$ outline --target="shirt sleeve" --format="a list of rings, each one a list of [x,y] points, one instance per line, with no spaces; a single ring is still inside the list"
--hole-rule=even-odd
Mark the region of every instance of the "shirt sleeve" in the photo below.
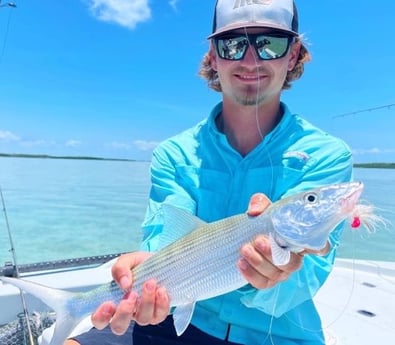
[[[330,247],[329,253],[325,256],[309,255],[305,255],[302,268],[291,275],[289,279],[269,289],[258,290],[248,285],[239,290],[243,295],[241,300],[246,306],[258,309],[268,314],[279,317],[290,310],[308,300],[312,299],[326,280],[333,267],[337,249],[343,228],[344,223],[333,230],[329,237]],[[321,166],[316,166],[306,173],[301,184],[294,189],[287,192],[289,196],[302,188],[305,190],[321,186],[327,184],[349,182],[352,178],[352,158],[351,154],[348,150],[344,150],[343,154],[337,156],[337,158],[330,163],[325,161],[321,162]]]
[[[148,205],[144,221],[142,225],[143,235],[143,241],[141,246],[141,250],[153,252],[156,251],[159,245],[160,236],[163,230],[163,217],[160,209],[160,205],[165,202],[186,210],[192,214],[196,213],[196,203],[185,189],[177,182],[176,163],[171,158],[165,150],[158,149],[154,151],[151,166],[151,187]]]

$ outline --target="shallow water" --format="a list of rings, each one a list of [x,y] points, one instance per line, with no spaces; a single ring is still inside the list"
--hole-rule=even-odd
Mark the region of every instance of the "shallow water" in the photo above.
[[[140,225],[143,219],[148,198],[149,184],[149,162],[141,162],[18,158],[0,158],[0,183],[6,203],[6,209],[18,263],[27,263],[123,252],[137,249],[141,239]],[[377,260],[395,260],[395,211],[395,170],[387,169],[367,169],[357,168],[355,172],[355,178],[366,183],[363,197],[379,209],[378,213],[390,222],[389,226],[369,235],[365,229],[357,230],[345,229],[338,256],[350,258]],[[3,213],[0,217],[0,265],[12,259],[5,220]]]

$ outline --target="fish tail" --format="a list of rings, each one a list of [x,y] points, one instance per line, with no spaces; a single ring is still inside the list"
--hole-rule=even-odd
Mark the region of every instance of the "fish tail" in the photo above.
[[[47,287],[40,284],[21,279],[5,277],[0,277],[0,281],[11,284],[43,301],[45,304],[56,312],[56,323],[53,336],[49,345],[62,345],[68,336],[85,315],[79,315],[68,307],[69,303],[78,293],[75,293],[63,290]]]

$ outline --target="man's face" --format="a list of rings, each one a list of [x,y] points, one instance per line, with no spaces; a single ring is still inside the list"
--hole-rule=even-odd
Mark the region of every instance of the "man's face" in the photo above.
[[[224,98],[228,98],[242,105],[253,106],[263,104],[270,101],[274,97],[278,98],[280,94],[288,71],[293,69],[297,60],[299,54],[300,44],[290,40],[289,49],[283,38],[281,42],[277,36],[269,37],[274,34],[279,34],[267,29],[261,29],[251,28],[232,31],[225,36],[226,41],[219,42],[225,44],[213,44],[210,51],[212,68],[217,71],[221,86]],[[247,46],[241,59],[242,54],[235,53],[235,50],[243,44]],[[239,37],[247,34],[251,36],[244,40]],[[226,57],[235,57],[240,60],[230,60]],[[264,60],[259,57],[258,52],[264,57],[269,59]],[[224,57],[219,56],[219,49],[223,49],[220,52]],[[256,34],[268,35],[266,37],[260,36]],[[286,49],[285,54],[281,53]]]

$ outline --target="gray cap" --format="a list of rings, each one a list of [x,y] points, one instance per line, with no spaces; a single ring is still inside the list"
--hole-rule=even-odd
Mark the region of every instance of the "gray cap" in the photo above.
[[[298,35],[298,16],[296,7],[293,0],[217,0],[215,7],[213,26],[213,33],[207,38],[212,38],[219,35],[236,29],[254,27],[270,28],[281,31],[296,36]]]

